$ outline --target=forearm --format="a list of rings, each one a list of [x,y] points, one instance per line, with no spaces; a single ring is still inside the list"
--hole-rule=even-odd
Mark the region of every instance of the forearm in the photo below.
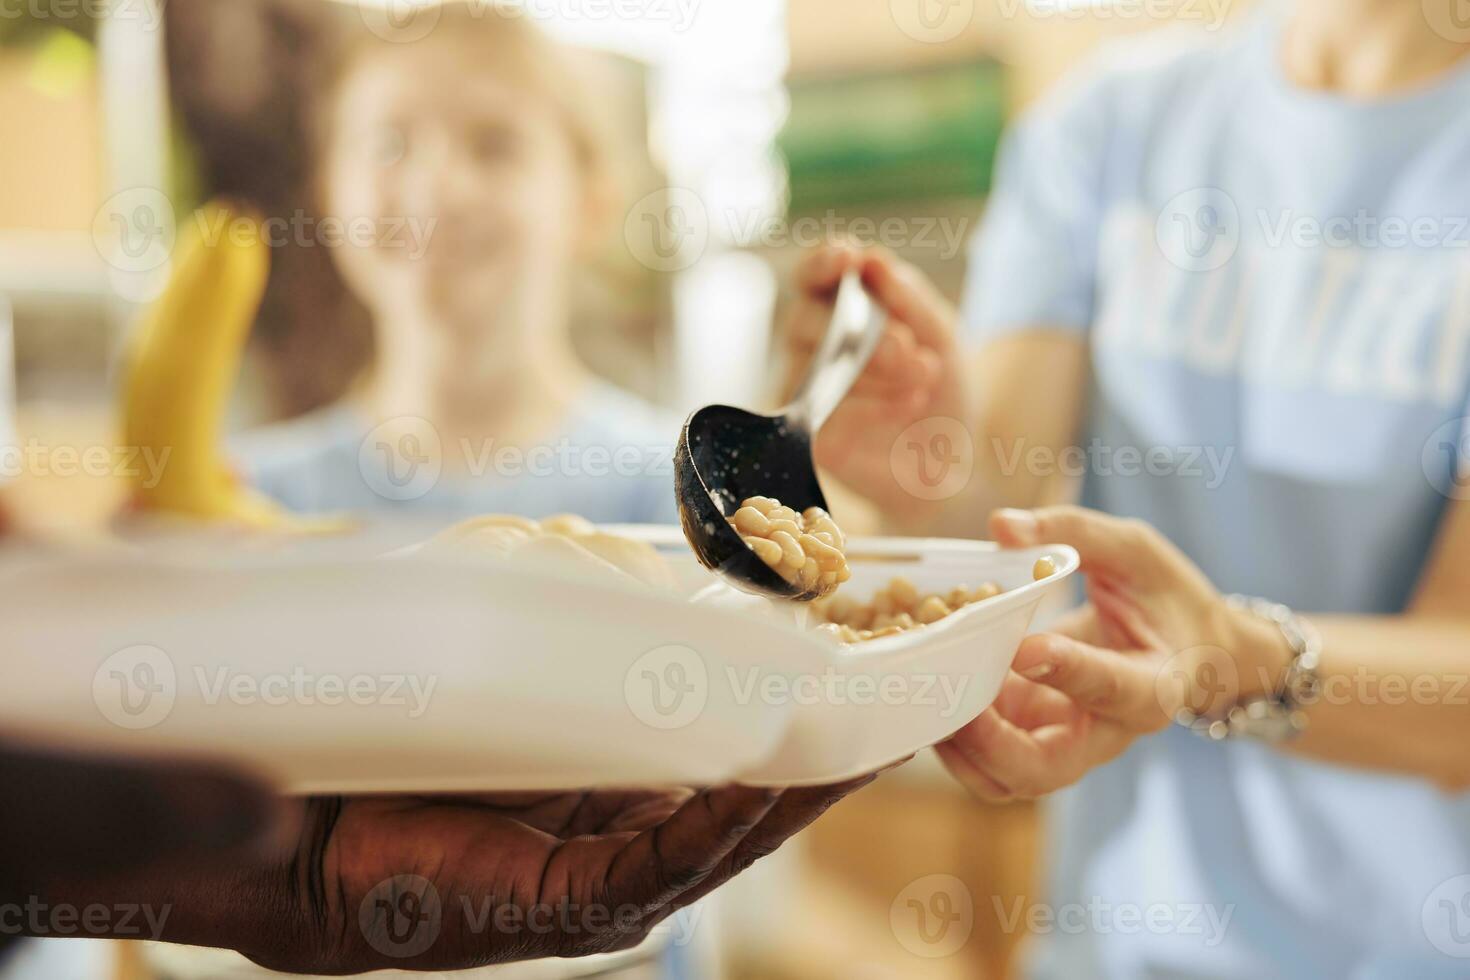
[[[1305,734],[1289,744],[1289,751],[1323,761],[1426,777],[1451,790],[1470,790],[1470,757],[1464,749],[1470,742],[1470,618],[1411,614],[1389,617],[1308,616],[1323,638],[1320,696],[1306,708],[1309,724]]]
[[[261,898],[267,889],[280,893],[278,870],[289,864],[296,829],[288,808],[250,776],[187,760],[125,760],[78,755],[0,740],[0,786],[10,790],[0,802],[0,936],[12,942],[27,937],[155,938],[178,942],[233,946],[280,909]],[[243,904],[245,915],[232,915]]]
[[[158,941],[233,949],[259,956],[286,943],[296,918],[286,906],[281,871],[265,862],[244,862],[233,867],[203,872],[183,866],[146,873],[6,884],[0,897],[0,943],[26,938],[104,938]]]

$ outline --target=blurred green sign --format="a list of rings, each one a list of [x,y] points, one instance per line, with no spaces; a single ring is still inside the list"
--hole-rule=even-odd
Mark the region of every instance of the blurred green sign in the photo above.
[[[791,211],[796,213],[883,201],[976,197],[988,192],[996,149],[1004,121],[1003,68],[989,59],[899,72],[795,79],[789,83],[792,103],[790,117],[778,143],[790,171]]]

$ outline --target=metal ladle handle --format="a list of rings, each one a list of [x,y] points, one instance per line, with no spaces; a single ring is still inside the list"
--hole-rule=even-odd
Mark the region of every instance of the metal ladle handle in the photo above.
[[[849,271],[844,276],[837,293],[832,319],[827,332],[791,402],[782,412],[795,423],[804,424],[811,433],[817,432],[849,392],[868,364],[885,330],[888,316],[868,295],[857,272]]]

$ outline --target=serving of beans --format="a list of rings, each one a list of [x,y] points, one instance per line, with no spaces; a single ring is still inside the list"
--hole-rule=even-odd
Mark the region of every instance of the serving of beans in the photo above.
[[[812,607],[813,614],[821,621],[817,629],[849,644],[895,635],[936,622],[965,606],[993,598],[1006,591],[996,582],[987,582],[974,589],[959,584],[945,593],[922,594],[914,582],[902,577],[895,577],[866,603],[841,595],[837,595],[817,600]],[[1040,581],[1057,572],[1055,560],[1042,556],[1033,566],[1033,580]]]
[[[820,595],[828,595],[851,577],[845,555],[846,539],[829,514],[821,508],[811,507],[800,514],[769,497],[757,496],[746,499],[729,521],[745,542],[761,559],[787,582]]]
[[[910,579],[895,576],[866,603],[834,592],[851,577],[844,535],[827,512],[814,506],[799,514],[770,497],[749,497],[729,520],[748,546],[784,579],[820,596],[809,607],[820,631],[847,645],[895,635],[940,621],[961,608],[996,597],[1005,591],[997,582],[987,582],[973,589],[961,584],[942,593],[922,593]],[[432,547],[488,552],[504,557],[534,553],[543,557],[569,557],[568,547],[654,586],[673,587],[673,574],[655,549],[647,543],[600,532],[590,521],[575,515],[559,515],[539,521],[512,515],[490,515],[459,523],[427,543]],[[1033,580],[1040,581],[1058,573],[1057,564],[1051,556],[1042,556],[1032,565]],[[561,551],[548,546],[559,541],[565,545]]]

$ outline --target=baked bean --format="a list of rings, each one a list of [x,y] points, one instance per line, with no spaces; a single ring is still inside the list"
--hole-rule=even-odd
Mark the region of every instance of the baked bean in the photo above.
[[[920,623],[927,625],[945,617],[952,611],[949,605],[937,595],[929,595],[917,607],[913,617]]]
[[[744,506],[738,510],[731,519],[731,523],[740,534],[765,538],[770,533],[771,525],[769,520],[764,513],[752,506]]]
[[[999,595],[1003,591],[997,583],[992,582],[983,584],[974,591],[970,597],[969,602],[981,602]]]
[[[866,604],[841,595],[821,599],[812,605],[814,613],[822,622],[818,628],[824,633],[850,644],[898,634],[938,622],[964,606],[994,598],[1004,591],[996,582],[985,583],[973,590],[963,585],[956,586],[945,593],[923,594],[911,580],[896,576],[884,587],[876,591]]]
[[[791,584],[800,586],[804,591],[826,596],[851,577],[844,552],[845,537],[830,516],[822,509],[813,507],[800,514],[769,497],[747,498],[728,521],[758,557]]]
[[[909,580],[901,577],[894,577],[888,587],[888,591],[893,600],[896,609],[904,610],[912,608],[918,600],[919,593],[916,585]]]

